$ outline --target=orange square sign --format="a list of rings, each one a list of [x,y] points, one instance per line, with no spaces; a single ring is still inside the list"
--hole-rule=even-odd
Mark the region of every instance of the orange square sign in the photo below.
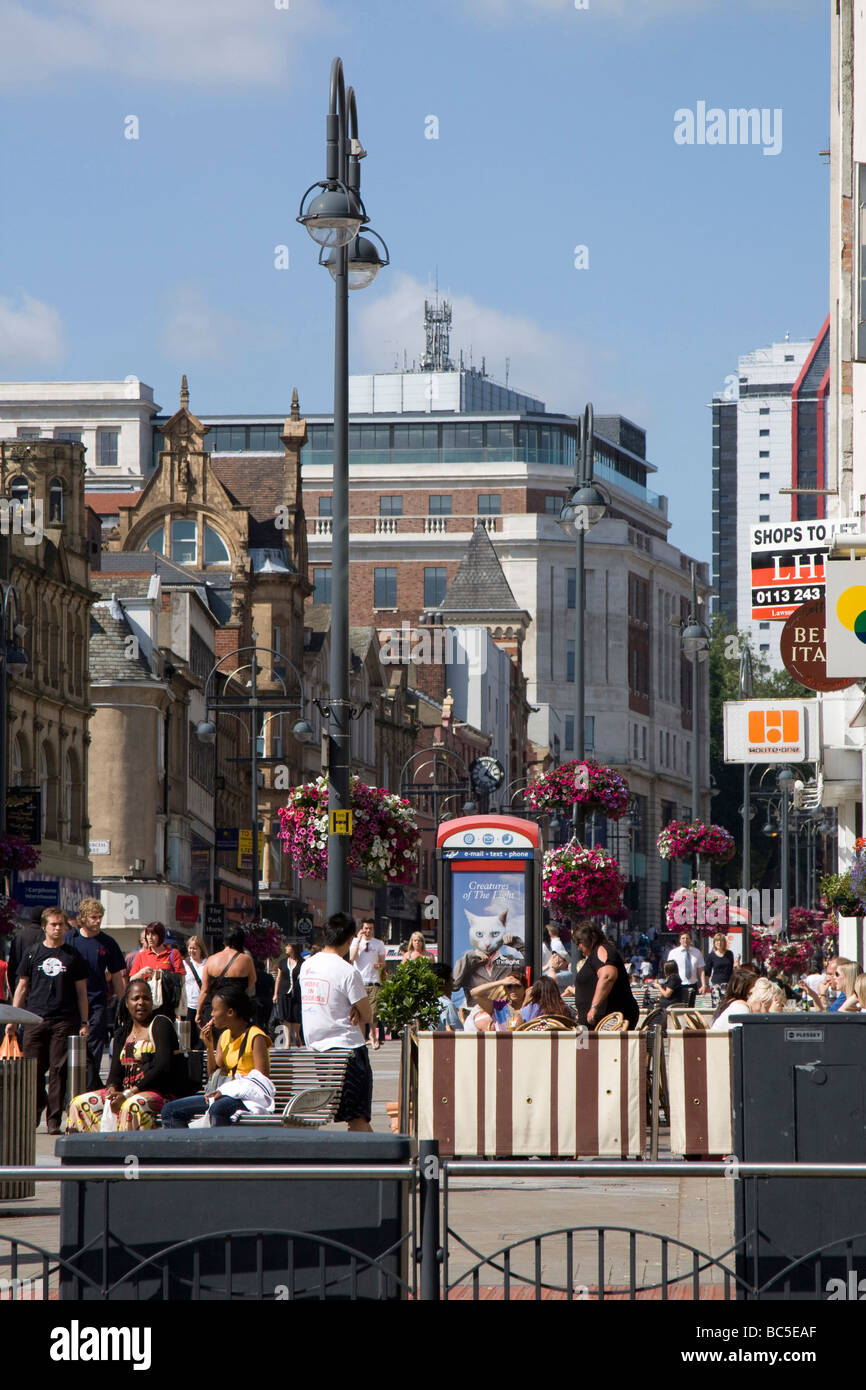
[[[759,709],[751,708],[748,713],[748,739],[751,749],[763,745],[770,749],[775,749],[782,745],[797,744],[800,740],[800,722],[801,714],[798,709]]]

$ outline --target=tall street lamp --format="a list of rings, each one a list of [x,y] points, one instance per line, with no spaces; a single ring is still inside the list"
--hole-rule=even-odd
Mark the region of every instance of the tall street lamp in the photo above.
[[[577,762],[585,761],[585,590],[584,545],[586,531],[603,518],[608,508],[608,499],[594,483],[594,415],[592,405],[587,403],[583,417],[578,426],[575,455],[575,483],[560,512],[559,522],[566,534],[575,538],[576,550],[575,585],[575,710],[574,755]],[[584,818],[582,804],[575,801],[572,812],[573,837],[579,841],[582,837]]]
[[[749,894],[751,871],[751,806],[750,802],[752,765],[746,761],[743,770],[743,805],[742,886],[744,903],[750,904]],[[748,645],[744,643],[740,657],[738,679],[738,699],[747,701],[753,697],[753,674],[751,652]],[[748,920],[744,925],[741,952],[741,961],[744,965],[751,962],[751,925]]]
[[[353,88],[346,89],[341,58],[334,58],[331,69],[328,113],[326,119],[326,179],[310,186],[302,198],[298,219],[321,249],[318,261],[328,269],[335,283],[334,428],[331,563],[332,592],[330,622],[328,723],[328,811],[350,810],[351,802],[351,721],[349,629],[349,493],[348,470],[349,369],[348,350],[348,289],[364,288],[389,261],[383,242],[384,260],[370,239],[367,214],[360,193],[360,161],[366,154],[359,139],[356,102]],[[326,913],[351,912],[351,877],[348,864],[350,836],[330,832],[335,818],[329,817]]]
[[[789,877],[789,820],[790,798],[793,794],[795,783],[794,774],[790,768],[784,767],[778,772],[777,783],[780,791],[781,809],[780,821],[781,837],[780,851],[781,861],[781,930],[783,937],[787,940],[788,933],[790,888]]]
[[[692,712],[693,732],[691,806],[693,823],[700,819],[700,705],[699,674],[700,664],[709,658],[710,632],[698,615],[697,578],[696,561],[690,561],[690,611],[681,635],[683,653],[692,660]],[[700,858],[696,853],[695,860],[696,879],[700,877]]]
[[[308,741],[313,731],[305,716],[305,702],[301,676],[292,662],[283,654],[272,648],[253,645],[240,648],[222,658],[210,671],[204,686],[204,700],[208,717],[196,725],[196,737],[206,745],[215,745],[217,737],[217,721],[210,718],[210,714],[249,712],[252,843],[252,862],[251,881],[254,921],[260,918],[260,879],[258,782],[259,762],[259,723],[262,718],[299,709],[299,716],[291,731],[300,742]],[[272,673],[283,685],[283,697],[259,693],[258,682],[259,666],[257,658],[260,651],[272,656]],[[248,665],[250,671],[249,694],[236,696],[224,692]],[[299,685],[299,701],[287,701],[285,691],[285,679],[281,668],[290,667]],[[224,662],[251,653],[249,661],[228,674],[221,669]],[[212,683],[217,676],[226,678],[223,694],[212,694]],[[216,758],[213,769],[216,775]]]

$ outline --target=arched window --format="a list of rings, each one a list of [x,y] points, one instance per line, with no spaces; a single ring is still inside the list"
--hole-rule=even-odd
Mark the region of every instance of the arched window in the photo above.
[[[171,560],[178,564],[197,565],[197,525],[195,519],[174,520],[171,524]]]
[[[64,519],[64,485],[60,479],[54,477],[49,486],[49,524],[61,524]]]
[[[161,525],[158,529],[152,532],[148,537],[142,549],[147,549],[156,554],[161,555],[165,555],[164,532],[164,527]]]
[[[48,743],[43,743],[40,752],[40,764],[39,768],[42,809],[42,833],[45,838],[57,839],[57,784],[56,765],[53,751]]]
[[[17,475],[11,481],[9,485],[9,496],[13,501],[26,502],[30,495],[30,486],[28,480],[22,475]]]
[[[81,838],[81,790],[78,772],[78,758],[73,750],[66,753],[64,768],[64,801],[65,837],[67,842],[77,844]]]
[[[230,556],[227,546],[217,531],[205,522],[204,527],[204,566],[230,564]]]
[[[11,779],[13,786],[18,787],[23,785],[24,761],[24,751],[22,741],[20,736],[16,736],[13,741],[12,748],[12,756]]]

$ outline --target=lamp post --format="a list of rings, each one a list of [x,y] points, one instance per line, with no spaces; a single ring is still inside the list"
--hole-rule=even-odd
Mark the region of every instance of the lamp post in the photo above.
[[[284,655],[272,648],[253,645],[239,648],[223,657],[209,672],[204,689],[204,700],[208,717],[196,726],[196,735],[201,742],[215,747],[218,729],[216,721],[209,717],[212,711],[218,717],[219,713],[249,712],[252,843],[251,888],[253,919],[258,921],[260,914],[260,872],[258,809],[258,776],[260,759],[258,748],[260,717],[299,709],[299,716],[292,729],[293,735],[301,741],[306,741],[313,731],[305,716],[305,701],[301,676],[294,664]],[[282,699],[266,694],[258,694],[258,652],[264,652],[277,659],[272,663],[272,673],[283,685]],[[250,669],[249,696],[214,695],[211,691],[212,682],[218,675],[226,678],[226,688],[248,665]],[[285,681],[280,667],[290,667],[298,683],[299,701],[286,701]],[[224,662],[250,653],[250,660],[228,674],[221,669]],[[215,869],[210,892],[214,900]],[[214,771],[216,776],[216,757]]]
[[[743,900],[746,904],[750,903],[749,892],[751,872],[751,780],[752,765],[746,762],[743,769],[743,801],[742,888],[744,896]],[[738,699],[747,701],[753,697],[753,673],[750,647],[744,643],[740,656],[738,682]],[[747,920],[744,926],[741,953],[741,961],[744,965],[751,962],[751,923]]]
[[[351,805],[351,718],[349,636],[349,544],[348,405],[349,383],[348,338],[348,290],[371,284],[382,265],[388,264],[387,247],[384,261],[369,238],[368,219],[360,193],[360,161],[366,154],[360,142],[354,89],[346,88],[341,58],[335,58],[331,65],[328,114],[326,118],[326,179],[310,186],[302,198],[298,219],[321,249],[318,261],[328,269],[335,283],[334,428],[331,566],[332,592],[330,624],[329,689],[327,725],[328,747],[328,811],[348,810]],[[340,911],[351,913],[351,877],[348,864],[350,836],[332,833],[329,825],[327,877],[327,915]],[[305,207],[306,201],[315,188],[321,190]],[[359,235],[363,226],[368,235]]]
[[[17,592],[10,582],[2,591],[2,603],[0,607],[0,834],[6,834],[8,763],[7,739],[8,735],[8,679],[11,666],[21,670],[28,664],[26,655],[17,644],[17,639],[24,633],[18,621],[18,607]],[[11,633],[15,643],[10,639],[10,612],[14,607],[15,621],[12,626]]]
[[[780,821],[781,841],[780,845],[781,867],[781,933],[787,940],[788,930],[790,886],[789,879],[789,801],[795,779],[790,768],[784,767],[778,773],[777,782],[780,793]]]
[[[698,616],[697,575],[696,561],[690,561],[690,609],[687,621],[681,632],[682,649],[685,655],[691,658],[692,668],[692,710],[693,732],[691,793],[692,821],[698,821],[700,817],[700,720],[699,675],[700,663],[706,660],[709,654],[710,636],[708,629]],[[700,877],[700,855],[695,854],[695,877]]]
[[[576,761],[583,762],[585,758],[585,596],[584,545],[586,531],[602,519],[608,508],[608,499],[594,483],[594,417],[592,404],[587,404],[582,420],[578,424],[575,455],[575,482],[567,500],[560,511],[559,522],[566,534],[574,537],[576,546],[575,589],[575,710],[574,755]],[[575,800],[572,813],[573,838],[580,840],[583,830],[584,816],[582,805]]]

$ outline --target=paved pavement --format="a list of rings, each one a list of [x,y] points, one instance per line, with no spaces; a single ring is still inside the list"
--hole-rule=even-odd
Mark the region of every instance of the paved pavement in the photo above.
[[[572,1285],[594,1291],[601,1279],[610,1290],[627,1283],[632,1259],[640,1284],[651,1285],[661,1279],[661,1242],[638,1237],[630,1251],[628,1236],[607,1235],[600,1250],[597,1227],[623,1227],[652,1232],[719,1258],[733,1242],[733,1184],[727,1181],[689,1178],[686,1162],[682,1179],[552,1179],[533,1177],[531,1159],[520,1178],[453,1178],[449,1191],[448,1218],[451,1229],[449,1278],[453,1282],[477,1261],[461,1244],[486,1257],[508,1244],[571,1225],[591,1227],[587,1233],[575,1235],[571,1251]],[[0,1237],[13,1237],[56,1252],[59,1245],[59,1183],[38,1184],[35,1198],[0,1201]],[[534,1280],[538,1271],[543,1285],[565,1287],[569,1257],[565,1237],[530,1243],[511,1258],[512,1274]],[[371,1054],[374,1074],[373,1128],[381,1133],[391,1131],[385,1103],[398,1100],[400,1044],[390,1041]],[[693,1256],[674,1244],[667,1251],[669,1276],[693,1273]],[[493,1297],[502,1281],[502,1259],[479,1270],[478,1283]],[[55,1164],[55,1142],[43,1129],[37,1135],[37,1163]],[[717,1269],[702,1272],[702,1296],[713,1295],[709,1286],[722,1283]],[[6,1240],[0,1240],[0,1256],[9,1252]],[[691,1283],[680,1287],[679,1296],[687,1296]]]

